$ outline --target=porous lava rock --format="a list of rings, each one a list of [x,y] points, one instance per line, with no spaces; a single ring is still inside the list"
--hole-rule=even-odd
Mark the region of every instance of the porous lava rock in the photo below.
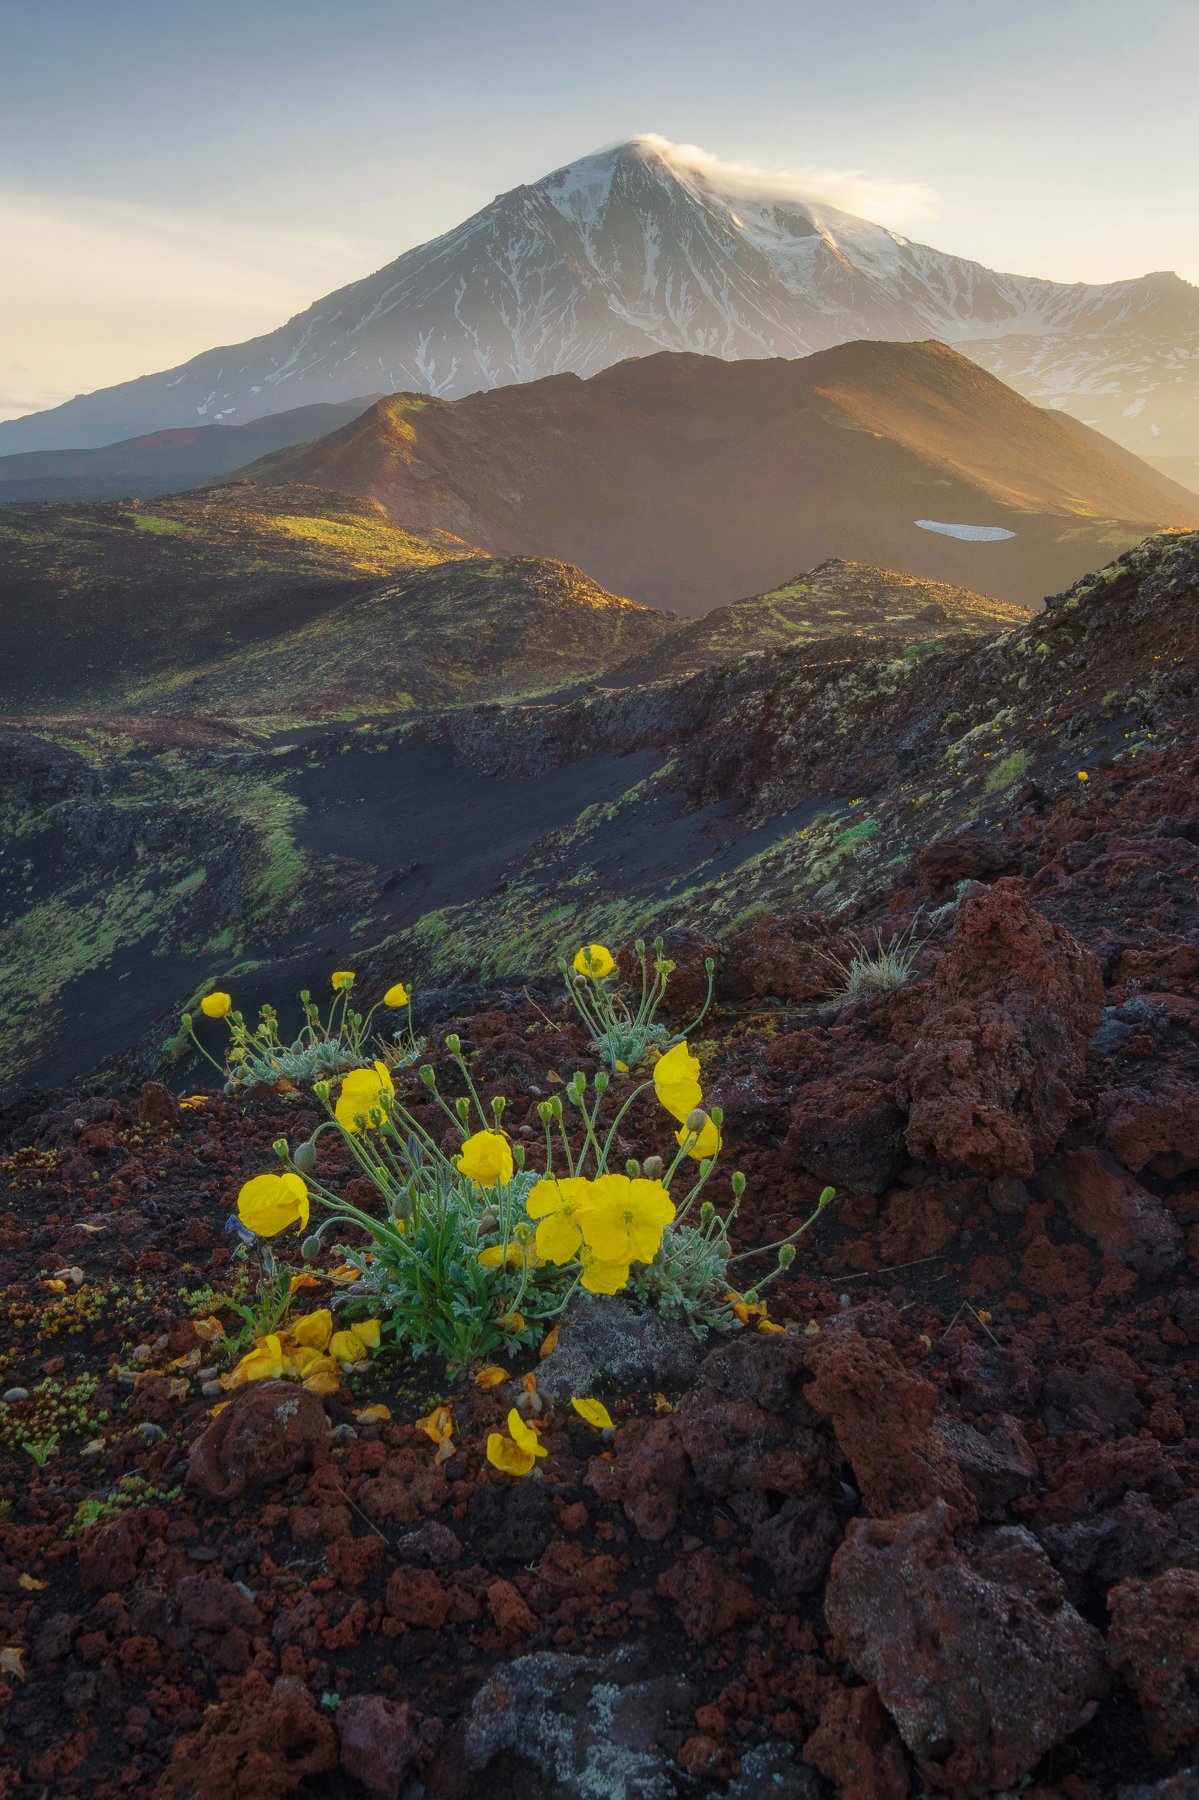
[[[325,1442],[327,1429],[325,1410],[318,1396],[292,1383],[267,1381],[245,1388],[210,1424],[190,1448],[186,1481],[189,1491],[206,1500],[231,1501],[248,1490],[285,1478],[311,1461],[315,1447]]]
[[[921,1162],[996,1176],[1027,1177],[1053,1153],[1073,1112],[1090,1039],[1103,1017],[1103,983],[1097,960],[1062,927],[1034,912],[1019,880],[1006,876],[985,892],[967,897],[961,904],[953,940],[933,973],[927,1007],[899,1073],[898,1090],[909,1106],[906,1147]]]
[[[660,1389],[684,1387],[693,1379],[702,1354],[695,1336],[683,1325],[620,1297],[593,1296],[579,1291],[571,1302],[554,1350],[538,1367],[538,1388],[552,1403],[569,1405],[572,1396],[603,1392],[626,1392],[644,1386]]]
[[[806,1085],[800,1092],[792,1109],[790,1127],[782,1150],[786,1163],[850,1193],[876,1194],[890,1183],[904,1156],[904,1114],[896,1103],[894,1084],[863,1074],[849,1072]]]
[[[940,1500],[920,1512],[889,1520],[854,1520],[833,1562],[825,1595],[825,1613],[840,1650],[856,1672],[874,1686],[929,1785],[957,1796],[981,1795],[1018,1785],[1045,1753],[1088,1721],[1106,1687],[1102,1637],[1071,1605],[1063,1585],[1036,1539],[1022,1527],[1004,1527],[979,1533],[965,1554],[954,1546],[949,1508]]]
[[[394,1702],[379,1694],[351,1695],[337,1708],[336,1723],[342,1772],[360,1782],[369,1794],[383,1800],[397,1800],[409,1775],[430,1757],[442,1737],[438,1721],[427,1719],[406,1704]]]
[[[976,1504],[954,1459],[934,1425],[938,1391],[929,1381],[905,1368],[893,1346],[886,1339],[865,1337],[846,1317],[825,1331],[807,1353],[813,1377],[806,1390],[807,1403],[829,1418],[838,1446],[850,1465],[867,1510],[877,1516],[919,1510],[938,1497],[944,1500],[958,1519],[972,1522],[977,1516]]]
[[[1163,1176],[1176,1176],[1199,1167],[1199,1086],[1167,1068],[1156,1075],[1152,1089],[1122,1088],[1109,1091],[1102,1100],[1102,1125],[1105,1141],[1117,1157],[1137,1174],[1147,1168]]]
[[[1199,1739],[1199,1571],[1173,1567],[1151,1580],[1127,1579],[1109,1594],[1111,1618],[1108,1646],[1109,1663],[1130,1687],[1144,1715],[1150,1749],[1156,1757],[1170,1758]]]
[[[272,1686],[253,1670],[238,1682],[227,1701],[211,1709],[198,1729],[179,1740],[156,1792],[156,1800],[197,1800],[198,1796],[221,1796],[221,1800],[290,1800],[308,1781],[332,1773],[338,1762],[337,1738],[332,1723],[319,1712],[312,1695],[300,1681],[282,1677]]]
[[[1091,1238],[1105,1255],[1116,1257],[1150,1280],[1161,1279],[1182,1260],[1184,1246],[1183,1231],[1167,1208],[1110,1155],[1092,1144],[1057,1156],[1037,1177],[1037,1189],[1052,1196],[1062,1207],[1071,1224]]]

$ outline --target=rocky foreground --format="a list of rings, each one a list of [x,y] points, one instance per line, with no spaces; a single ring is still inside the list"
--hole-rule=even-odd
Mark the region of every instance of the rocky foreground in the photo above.
[[[224,1225],[240,1183],[316,1120],[305,1094],[176,1095],[157,1083],[19,1102],[9,1113],[0,1235],[3,1516],[0,1520],[0,1794],[110,1797],[457,1796],[893,1800],[925,1794],[1181,1800],[1199,1787],[1199,765],[1191,716],[1196,585],[1176,579],[1156,623],[1174,648],[1132,758],[1088,756],[1068,785],[1011,784],[1000,817],[923,841],[856,925],[888,937],[912,924],[917,960],[905,987],[857,1001],[833,1000],[822,954],[846,951],[836,921],[770,904],[722,947],[717,1010],[702,1030],[705,1095],[726,1109],[726,1166],[749,1177],[738,1247],[774,1241],[808,1213],[826,1182],[839,1193],[769,1297],[781,1333],[753,1329],[705,1343],[597,1299],[564,1329],[556,1349],[489,1391],[389,1351],[327,1400],[285,1383],[247,1389],[219,1414],[210,1320],[237,1277]],[[554,1003],[513,990],[430,1027],[459,1030],[483,1094],[507,1093],[513,1132],[532,1127],[546,1083],[591,1065],[581,1037]],[[539,1475],[515,1481],[487,1465],[482,1447],[530,1376],[549,1421]],[[1084,707],[1104,707],[1115,628],[1098,637],[1081,606],[1037,630],[1069,633],[1094,664]],[[709,943],[694,930],[675,937],[681,1015]],[[441,1400],[453,1409],[455,1453],[445,1461],[415,1421]],[[608,1441],[569,1408],[580,1391],[604,1397],[617,1427]],[[657,1125],[651,1108],[633,1109],[620,1155],[645,1153]]]
[[[778,1237],[831,1180],[842,1197],[770,1304],[787,1331],[702,1345],[596,1300],[533,1372],[552,1419],[542,1477],[514,1483],[485,1464],[481,1446],[520,1382],[484,1394],[388,1355],[331,1401],[280,1384],[253,1388],[214,1418],[201,1317],[231,1273],[223,1223],[240,1180],[313,1120],[301,1095],[179,1103],[163,1088],[83,1098],[26,1124],[5,1163],[3,1380],[5,1461],[3,1605],[6,1794],[756,1795],[995,1794],[1030,1779],[1035,1795],[1184,1794],[1153,1783],[1182,1767],[1199,1733],[1199,1401],[1199,952],[1193,932],[1199,825],[1193,762],[1161,754],[1153,821],[1122,822],[1115,788],[1099,831],[1059,808],[1019,876],[970,883],[921,952],[918,978],[897,993],[839,1007],[773,1005],[769,920],[715,1025],[709,1091],[727,1107],[731,1158],[751,1179],[742,1244]],[[487,1092],[502,1087],[531,1118],[544,1061],[586,1064],[573,1028],[518,1000],[460,1023]],[[562,1404],[587,1382],[606,1395],[618,1428],[607,1446]],[[453,1405],[458,1454],[443,1464],[413,1421],[437,1397]],[[977,848],[936,846],[919,861],[918,886],[936,898]],[[43,1469],[19,1447],[59,1434]],[[390,1406],[391,1423],[354,1423],[368,1401]]]

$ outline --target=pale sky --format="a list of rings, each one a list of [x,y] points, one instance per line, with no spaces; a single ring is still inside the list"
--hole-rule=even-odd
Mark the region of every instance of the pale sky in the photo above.
[[[1005,271],[1097,282],[1170,268],[1199,285],[1199,161],[1195,133],[1199,6],[1162,0],[740,0],[694,0],[647,9],[643,0],[348,0],[315,8],[301,0],[210,0],[183,10],[155,0],[49,0],[42,8],[0,0],[0,414],[8,418],[271,329],[315,299],[460,221],[500,192],[611,142],[650,131],[773,175],[800,174],[826,197],[933,245]]]

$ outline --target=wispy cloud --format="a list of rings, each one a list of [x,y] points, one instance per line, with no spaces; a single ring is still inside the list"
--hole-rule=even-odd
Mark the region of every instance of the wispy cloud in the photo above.
[[[824,203],[902,232],[937,216],[941,205],[940,192],[925,183],[874,175],[864,170],[834,169],[806,165],[769,169],[748,161],[723,159],[694,144],[676,144],[656,134],[646,133],[639,138],[676,165],[697,171],[726,194]]]
[[[218,343],[234,343],[273,328],[317,297],[368,272],[387,258],[379,245],[332,232],[302,230],[135,203],[85,200],[70,197],[0,189],[0,241],[6,246],[0,269],[0,417],[59,403],[72,394],[168,367]]]

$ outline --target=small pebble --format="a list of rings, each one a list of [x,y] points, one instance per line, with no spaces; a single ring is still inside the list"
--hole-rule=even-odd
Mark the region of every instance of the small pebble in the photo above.
[[[202,1396],[206,1398],[219,1397],[223,1391],[220,1381],[214,1377],[203,1382],[201,1389]]]
[[[345,1422],[334,1427],[329,1431],[328,1438],[331,1443],[339,1443],[357,1440],[358,1434],[354,1427]]]
[[[12,1387],[3,1394],[3,1401],[8,1404],[15,1404],[26,1401],[30,1398],[29,1391],[21,1387]]]
[[[197,1371],[197,1379],[204,1381],[210,1381],[218,1377],[219,1371],[217,1367],[212,1367],[202,1368]]]
[[[842,1293],[839,1297],[839,1306],[841,1310],[848,1310],[852,1304],[850,1296],[846,1293]]]
[[[136,1428],[146,1441],[152,1443],[160,1441],[164,1438],[165,1432],[160,1426],[150,1421],[142,1421]]]
[[[143,1364],[152,1360],[154,1352],[150,1345],[140,1343],[133,1348],[130,1354],[130,1361],[136,1364]]]

